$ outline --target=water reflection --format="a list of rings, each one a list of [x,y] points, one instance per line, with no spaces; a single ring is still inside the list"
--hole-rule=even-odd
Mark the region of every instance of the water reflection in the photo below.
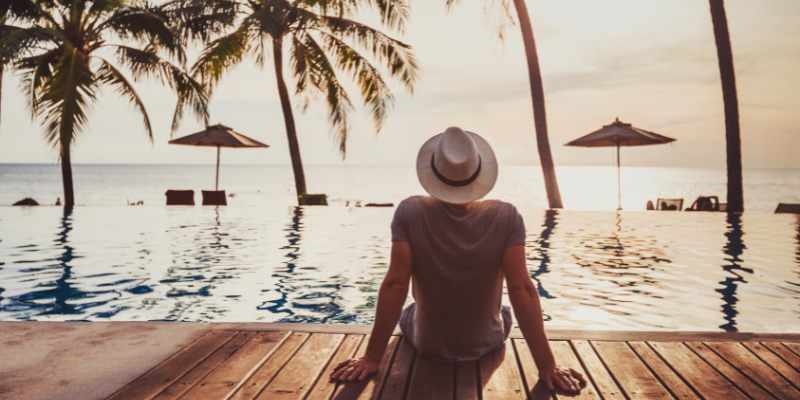
[[[558,210],[545,210],[544,213],[545,216],[543,226],[544,228],[537,243],[538,245],[534,247],[534,251],[538,253],[538,257],[528,258],[532,261],[538,260],[539,264],[538,268],[530,273],[530,277],[536,282],[536,286],[540,297],[552,299],[556,297],[545,290],[541,277],[549,272],[548,266],[551,261],[549,253],[550,245],[550,237],[553,233],[558,223]]]
[[[105,304],[114,299],[109,298],[98,301],[84,301],[103,294],[116,293],[112,290],[88,291],[81,291],[79,282],[73,279],[73,268],[70,263],[75,259],[81,257],[75,255],[75,250],[69,240],[70,233],[73,229],[73,207],[64,207],[60,221],[59,230],[53,243],[56,243],[57,256],[46,261],[54,261],[58,262],[40,268],[34,267],[22,269],[20,272],[38,275],[49,275],[51,271],[60,270],[58,277],[54,280],[37,284],[36,288],[48,288],[46,289],[38,289],[16,296],[9,296],[11,303],[6,306],[0,307],[0,311],[20,312],[24,315],[21,319],[32,319],[36,316],[47,315],[75,315],[82,314],[87,309]]]
[[[737,331],[737,326],[736,318],[739,313],[736,308],[739,299],[737,298],[736,293],[739,284],[747,283],[740,273],[740,271],[752,274],[753,270],[749,268],[745,268],[740,265],[744,262],[740,257],[746,247],[745,246],[743,240],[744,233],[742,229],[742,225],[741,214],[735,213],[727,213],[727,221],[728,231],[724,234],[727,238],[727,242],[723,249],[724,254],[728,256],[724,259],[729,262],[721,267],[732,276],[726,277],[723,282],[719,282],[723,287],[715,290],[722,294],[722,298],[725,302],[722,306],[723,317],[727,322],[719,326],[722,329],[729,331]]]
[[[0,320],[144,320],[369,323],[373,320],[377,289],[388,268],[391,243],[389,226],[394,209],[333,207],[219,207],[153,208],[82,207],[72,210],[0,208]],[[526,244],[529,269],[549,318],[549,329],[698,330],[728,330],[773,332],[797,332],[799,312],[795,299],[800,285],[800,222],[793,216],[743,216],[712,213],[579,212],[531,210],[522,214],[532,227]],[[746,255],[743,237],[748,233]]]
[[[289,296],[297,289],[292,286],[294,279],[292,275],[297,267],[301,253],[300,248],[303,226],[302,222],[303,212],[303,208],[299,206],[292,207],[292,214],[291,221],[284,230],[286,234],[285,236],[289,243],[280,249],[288,251],[283,256],[287,259],[283,262],[284,268],[277,268],[275,272],[272,276],[278,279],[275,289],[263,289],[266,290],[271,290],[279,294],[279,298],[265,302],[256,308],[259,310],[265,310],[275,314],[284,314],[285,316],[280,319],[280,322],[292,322],[295,311],[290,307],[286,307],[289,302]]]

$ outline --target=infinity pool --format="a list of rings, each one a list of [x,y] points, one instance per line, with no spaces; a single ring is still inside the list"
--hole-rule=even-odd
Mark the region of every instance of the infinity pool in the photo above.
[[[56,320],[121,321],[168,320],[205,322],[242,321],[368,324],[373,320],[377,290],[389,264],[391,208],[355,208],[338,205],[329,207],[79,207],[70,213],[56,207],[0,207],[0,320]],[[800,332],[800,219],[794,215],[704,213],[551,211],[522,208],[528,233],[528,267],[541,295],[548,328],[650,330],[729,330],[770,332]]]

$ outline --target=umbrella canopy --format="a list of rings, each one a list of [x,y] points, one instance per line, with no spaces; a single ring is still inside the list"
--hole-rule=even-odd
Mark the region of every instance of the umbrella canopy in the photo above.
[[[197,146],[208,146],[217,147],[217,156],[216,177],[215,190],[218,190],[219,167],[220,161],[220,147],[246,148],[263,147],[265,148],[269,146],[236,132],[231,128],[220,124],[209,126],[205,130],[176,139],[169,141],[169,144]]]
[[[600,129],[570,142],[565,145],[568,146],[595,147],[639,146],[661,144],[672,142],[676,140],[659,134],[642,129],[634,127],[630,124],[621,122],[618,118],[611,124],[605,125]]]
[[[617,147],[618,185],[618,195],[619,205],[618,210],[621,210],[620,152],[619,148],[622,146],[640,146],[662,144],[673,142],[677,140],[659,134],[642,129],[634,127],[630,124],[621,122],[618,117],[612,124],[605,125],[600,129],[581,137],[566,144],[565,146],[596,147]]]
[[[205,130],[176,139],[169,141],[169,144],[200,146],[225,147],[269,147],[269,146],[236,132],[231,128],[220,124],[209,127]]]

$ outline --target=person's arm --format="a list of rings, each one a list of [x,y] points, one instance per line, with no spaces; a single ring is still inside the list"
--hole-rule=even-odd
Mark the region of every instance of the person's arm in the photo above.
[[[331,378],[341,380],[362,380],[377,370],[392,334],[400,317],[404,303],[408,295],[409,285],[412,269],[412,255],[409,242],[392,242],[391,257],[389,268],[379,290],[375,319],[365,355],[361,358],[347,360],[337,365]]]
[[[561,367],[556,364],[545,333],[543,317],[538,293],[527,271],[525,249],[524,245],[512,245],[505,250],[503,258],[503,268],[507,284],[508,293],[518,324],[527,343],[539,371],[539,378],[546,383],[549,389],[554,389],[554,381],[561,389],[569,391],[579,391],[581,387],[578,382],[585,383],[584,376],[573,369]]]

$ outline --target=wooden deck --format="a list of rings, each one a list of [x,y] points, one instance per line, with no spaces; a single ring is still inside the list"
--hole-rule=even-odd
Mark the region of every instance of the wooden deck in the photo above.
[[[338,384],[328,379],[333,367],[341,361],[365,353],[368,336],[365,329],[350,329],[330,325],[320,329],[305,329],[298,323],[293,330],[213,330],[116,393],[110,399],[291,399],[324,400],[364,399],[383,400],[451,399],[466,400],[575,398],[580,399],[800,399],[800,342],[797,335],[765,335],[710,333],[604,332],[580,331],[551,332],[551,346],[558,363],[583,372],[589,382],[578,395],[551,391],[538,381],[537,370],[524,339],[513,333],[503,349],[488,355],[477,361],[453,364],[436,362],[417,355],[413,347],[400,335],[393,336],[378,372],[367,381]]]

